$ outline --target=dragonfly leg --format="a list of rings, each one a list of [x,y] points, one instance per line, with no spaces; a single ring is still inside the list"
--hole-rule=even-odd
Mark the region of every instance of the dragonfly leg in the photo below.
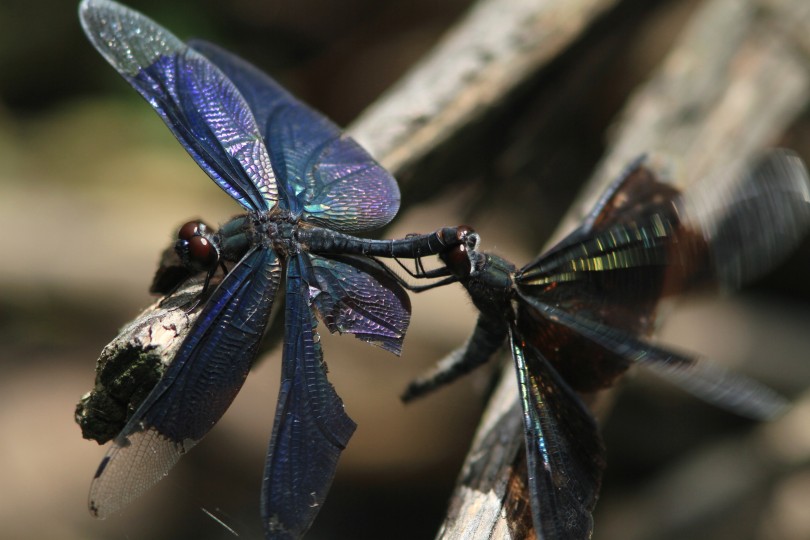
[[[377,257],[371,257],[383,267],[386,273],[400,285],[408,291],[417,293],[453,283],[458,281],[456,277],[450,274],[449,270],[445,267],[441,267],[433,270],[425,270],[420,259],[417,263],[418,267],[414,273],[408,268],[396,257],[392,257],[413,279],[430,279],[445,278],[435,282],[422,285],[413,285],[404,279],[390,268]]]

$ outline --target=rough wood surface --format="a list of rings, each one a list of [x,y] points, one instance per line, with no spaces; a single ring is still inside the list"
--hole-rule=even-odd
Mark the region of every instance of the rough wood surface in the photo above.
[[[648,150],[665,150],[682,164],[673,175],[688,182],[709,176],[761,148],[773,144],[808,103],[810,84],[807,57],[807,36],[810,29],[810,11],[805,0],[766,1],[712,0],[701,7],[673,50],[648,83],[638,89],[617,121],[609,150],[556,233],[558,237],[578,222],[610,179],[632,158]],[[488,407],[467,458],[439,538],[522,538],[527,532],[517,524],[527,519],[511,510],[517,507],[529,512],[528,506],[515,503],[515,494],[508,489],[520,474],[523,447],[514,441],[522,439],[521,424],[504,420],[510,411],[517,416],[517,395],[512,368],[509,364]]]
[[[202,290],[202,277],[189,280],[172,294],[155,302],[122,328],[119,333],[102,351],[96,363],[96,375],[93,389],[82,396],[75,413],[75,419],[81,428],[84,437],[103,444],[115,437],[123,428],[126,422],[150,392],[174,357],[200,311],[201,305],[189,312]]]
[[[476,3],[464,19],[458,22],[432,52],[355,121],[349,132],[387,168],[397,174],[423,159],[501,102],[512,91],[540,68],[552,60],[581,35],[586,28],[606,10],[616,4],[616,0],[483,0]]]

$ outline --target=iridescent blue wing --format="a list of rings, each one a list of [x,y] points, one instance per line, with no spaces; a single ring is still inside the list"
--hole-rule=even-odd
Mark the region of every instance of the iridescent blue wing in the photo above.
[[[91,512],[98,517],[104,517],[124,506],[144,492],[169,472],[181,456],[200,440],[222,416],[242,386],[255,356],[271,311],[272,303],[281,277],[281,265],[275,253],[270,248],[254,248],[229,272],[204,306],[196,322],[164,375],[118,436],[100,465],[91,486],[89,501]]]
[[[189,44],[219,67],[236,86],[250,106],[264,136],[279,183],[294,214],[301,214],[303,219],[345,232],[354,232],[375,229],[388,223],[398,211],[400,196],[396,180],[351,138],[343,134],[340,129],[322,115],[298,101],[269,77],[245,61],[211,44],[195,40]]]
[[[83,28],[91,42],[102,55],[154,108],[177,138],[195,160],[217,184],[245,208],[251,210],[270,210],[278,199],[278,191],[269,156],[256,122],[247,104],[236,88],[220,70],[203,56],[190,48],[165,29],[146,17],[117,3],[106,0],[82,0],[79,12]]]
[[[365,257],[332,255],[327,257],[309,254],[314,279],[309,285],[313,305],[331,332],[350,333],[360,339],[377,345],[396,354],[400,354],[404,337],[410,320],[410,302],[406,292],[402,288],[378,262]]]
[[[285,339],[282,364],[282,377],[274,426],[265,468],[262,496],[262,508],[266,538],[300,538],[309,528],[325,498],[335,473],[338,459],[353,433],[356,426],[344,411],[343,403],[326,377],[326,368],[315,328],[316,322],[310,308],[309,289],[305,276],[309,272],[307,259],[299,255],[288,260],[285,317]]]
[[[513,327],[510,332],[510,342],[517,375],[524,420],[530,501],[538,538],[549,540],[580,538],[590,538],[593,527],[592,512],[597,500],[605,463],[603,444],[595,421],[580,399],[559,376],[537,349],[525,342]]]

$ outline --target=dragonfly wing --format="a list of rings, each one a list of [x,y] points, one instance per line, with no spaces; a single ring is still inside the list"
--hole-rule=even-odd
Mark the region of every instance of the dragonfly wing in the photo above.
[[[621,310],[636,310],[649,319],[659,298],[703,285],[719,283],[733,288],[761,274],[785,257],[797,245],[810,227],[810,180],[805,166],[796,155],[783,149],[767,153],[755,162],[746,175],[720,178],[715,182],[703,181],[682,195],[655,179],[654,174],[637,167],[601,204],[588,225],[519,271],[517,277],[520,286],[535,295],[548,294],[568,311],[587,310],[590,317],[600,320],[628,320],[618,326],[644,332],[643,324],[632,329],[632,312],[621,314]]]
[[[642,155],[630,163],[614,181],[605,190],[591,210],[582,221],[581,225],[557,244],[539,256],[526,266],[535,265],[540,260],[554,253],[586,240],[595,234],[618,224],[641,220],[664,208],[680,195],[680,191],[661,177],[658,172],[648,165],[647,156]]]
[[[169,472],[181,456],[200,440],[222,416],[242,386],[255,356],[271,311],[272,303],[281,275],[281,266],[276,254],[268,248],[256,248],[247,254],[223,280],[206,304],[174,359],[159,382],[117,437],[98,469],[91,486],[89,501],[91,512],[98,517],[104,517],[124,506],[144,492]]]
[[[634,333],[645,334],[652,331],[656,306],[663,295],[679,292],[705,274],[709,266],[707,249],[702,237],[684,230],[671,198],[669,204],[661,207],[659,211],[637,221],[616,224],[603,231],[598,231],[576,242],[548,254],[522,268],[516,275],[516,285],[528,296],[543,297],[547,302],[594,320],[609,321],[612,325]]]
[[[810,229],[810,179],[803,161],[791,151],[780,149],[768,152],[755,161],[743,175],[720,177],[714,182],[703,182],[686,192],[679,206],[687,224],[707,238],[715,280],[728,287],[735,288],[761,275],[787,257]]]
[[[98,51],[155,109],[173,133],[195,160],[217,184],[248,210],[270,210],[278,198],[278,190],[267,150],[251,111],[237,89],[217,67],[155,22],[137,12],[109,0],[83,0],[78,11],[85,33]]]
[[[788,404],[784,398],[769,388],[754,380],[732,372],[713,362],[649,343],[628,332],[579,316],[573,315],[557,307],[532,297],[522,296],[523,300],[541,316],[551,322],[568,328],[578,335],[627,363],[643,365],[669,378],[697,397],[717,406],[738,414],[756,419],[770,419],[782,412]]]
[[[270,157],[290,208],[296,215],[301,214],[306,220],[345,232],[354,232],[378,228],[390,222],[398,211],[400,196],[396,180],[361,147],[324,116],[297,100],[268,76],[245,61],[212,44],[201,41],[191,41],[190,45],[219,67],[239,89],[256,117],[270,153]]]
[[[299,255],[290,259],[287,272],[285,320],[285,340],[282,365],[282,378],[274,426],[265,468],[262,495],[262,508],[266,538],[300,538],[309,528],[326,496],[334,475],[339,457],[357,426],[346,414],[342,401],[326,377],[326,368],[315,328],[316,322],[310,308],[309,287],[305,279],[307,260]]]
[[[539,538],[550,540],[577,538],[590,538],[593,527],[592,513],[597,500],[605,464],[603,444],[595,421],[580,399],[560,377],[537,349],[523,340],[513,328],[510,332],[510,342],[517,375],[524,420],[529,488],[533,519]]]
[[[359,339],[375,344],[396,354],[400,354],[404,338],[409,324],[411,307],[408,295],[381,265],[372,259],[366,257],[343,255],[323,256],[308,254],[313,276],[309,283],[311,299],[321,318],[331,332],[350,333]]]

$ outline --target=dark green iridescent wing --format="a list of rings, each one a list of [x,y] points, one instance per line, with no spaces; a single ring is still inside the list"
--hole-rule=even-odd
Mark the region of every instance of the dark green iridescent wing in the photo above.
[[[523,413],[530,501],[538,538],[545,540],[589,539],[593,528],[592,512],[596,504],[605,463],[603,444],[595,421],[580,399],[550,365],[537,348],[523,339],[518,331],[512,327],[510,331],[510,344],[515,365]]]

